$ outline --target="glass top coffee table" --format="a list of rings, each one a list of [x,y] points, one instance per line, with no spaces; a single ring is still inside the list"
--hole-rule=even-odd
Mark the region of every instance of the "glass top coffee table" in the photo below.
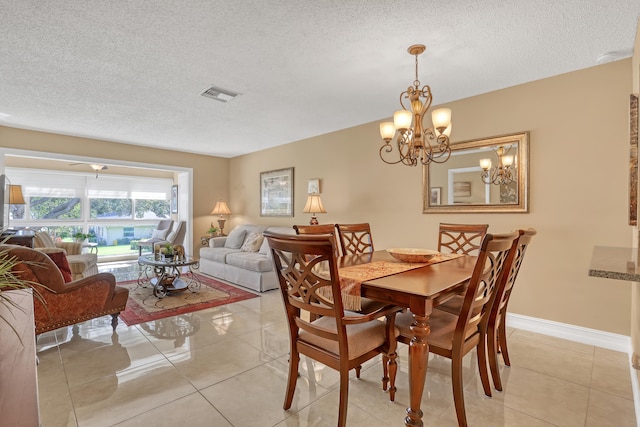
[[[187,289],[194,293],[198,292],[202,286],[198,275],[194,274],[193,270],[199,268],[199,261],[191,257],[173,258],[166,258],[156,259],[155,254],[141,255],[138,259],[139,265],[143,267],[140,272],[138,279],[138,285],[142,287],[153,286],[153,295],[159,298],[163,298],[169,294],[183,291]]]

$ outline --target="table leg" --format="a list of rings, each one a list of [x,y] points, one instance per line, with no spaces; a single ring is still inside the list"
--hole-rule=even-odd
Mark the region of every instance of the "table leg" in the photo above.
[[[405,426],[422,427],[423,425],[422,419],[423,413],[420,408],[425,384],[429,352],[427,338],[430,332],[428,321],[429,315],[418,315],[414,313],[414,322],[411,327],[414,336],[411,341],[409,347],[409,377],[410,405],[407,409],[407,416],[405,419]]]

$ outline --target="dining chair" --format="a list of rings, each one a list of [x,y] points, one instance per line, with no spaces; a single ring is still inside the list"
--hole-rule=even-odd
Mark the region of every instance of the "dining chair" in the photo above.
[[[487,334],[487,353],[494,386],[497,390],[502,391],[502,385],[498,365],[498,353],[500,352],[506,366],[511,366],[507,346],[506,317],[508,303],[518,274],[527,249],[532,239],[536,234],[536,230],[532,228],[518,230],[520,238],[514,243],[514,247],[509,256],[514,259],[509,259],[506,265],[510,266],[510,271],[503,274],[496,290],[495,300],[491,308],[489,316]]]
[[[479,249],[482,241],[488,229],[488,224],[464,224],[440,223],[439,227],[438,248],[438,252],[475,255]]]
[[[396,339],[398,331],[394,326],[395,310],[384,309],[365,315],[344,311],[338,269],[335,254],[335,240],[327,235],[313,235],[307,236],[278,234],[267,231],[263,234],[268,240],[286,311],[290,335],[290,351],[288,381],[284,404],[285,411],[291,407],[297,381],[300,353],[340,372],[340,395],[338,417],[338,426],[346,425],[349,376],[349,371],[382,353],[389,358],[389,364],[384,366],[383,389],[387,382],[394,388],[397,368],[396,363]],[[325,265],[327,269],[320,273],[315,266]],[[386,317],[386,322],[380,321],[379,317]]]
[[[369,223],[360,223],[356,224],[336,224],[335,226],[337,229],[342,252],[342,255],[368,253],[374,251],[374,247]]]
[[[459,427],[467,426],[464,402],[462,370],[462,360],[465,355],[475,348],[477,353],[478,366],[483,389],[487,396],[491,396],[491,388],[488,375],[486,347],[485,342],[490,310],[498,284],[505,268],[508,256],[519,236],[517,232],[501,234],[486,234],[480,246],[476,263],[465,294],[462,308],[458,315],[439,310],[433,310],[429,322],[431,332],[427,339],[430,352],[451,359],[451,373],[454,402]],[[397,314],[396,325],[400,333],[397,340],[409,345],[413,335],[410,328],[414,321],[412,312]]]

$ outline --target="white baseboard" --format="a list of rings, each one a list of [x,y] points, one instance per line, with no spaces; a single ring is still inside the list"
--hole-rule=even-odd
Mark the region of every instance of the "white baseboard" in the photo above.
[[[583,327],[510,313],[507,313],[506,323],[508,327],[534,332],[555,337],[626,353],[629,355],[629,364],[635,411],[636,415],[637,425],[640,426],[640,385],[638,379],[638,371],[631,366],[631,353],[632,353],[630,336],[626,336]]]
[[[508,327],[525,330],[577,342],[631,354],[631,346],[630,337],[622,335],[558,322],[516,314],[508,313],[506,321]]]

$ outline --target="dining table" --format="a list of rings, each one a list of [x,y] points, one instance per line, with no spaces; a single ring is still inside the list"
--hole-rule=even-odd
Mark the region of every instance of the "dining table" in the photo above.
[[[366,298],[408,308],[415,319],[411,327],[414,337],[410,340],[408,361],[410,397],[404,424],[413,427],[423,426],[421,404],[426,378],[429,351],[428,338],[430,333],[429,318],[434,307],[460,292],[471,277],[478,257],[465,255],[453,257],[444,257],[435,262],[412,266],[413,268],[379,277],[367,278],[359,283],[360,296]],[[381,250],[363,254],[346,255],[339,258],[338,266],[341,276],[353,267],[367,264],[374,265],[397,262],[386,250]]]

